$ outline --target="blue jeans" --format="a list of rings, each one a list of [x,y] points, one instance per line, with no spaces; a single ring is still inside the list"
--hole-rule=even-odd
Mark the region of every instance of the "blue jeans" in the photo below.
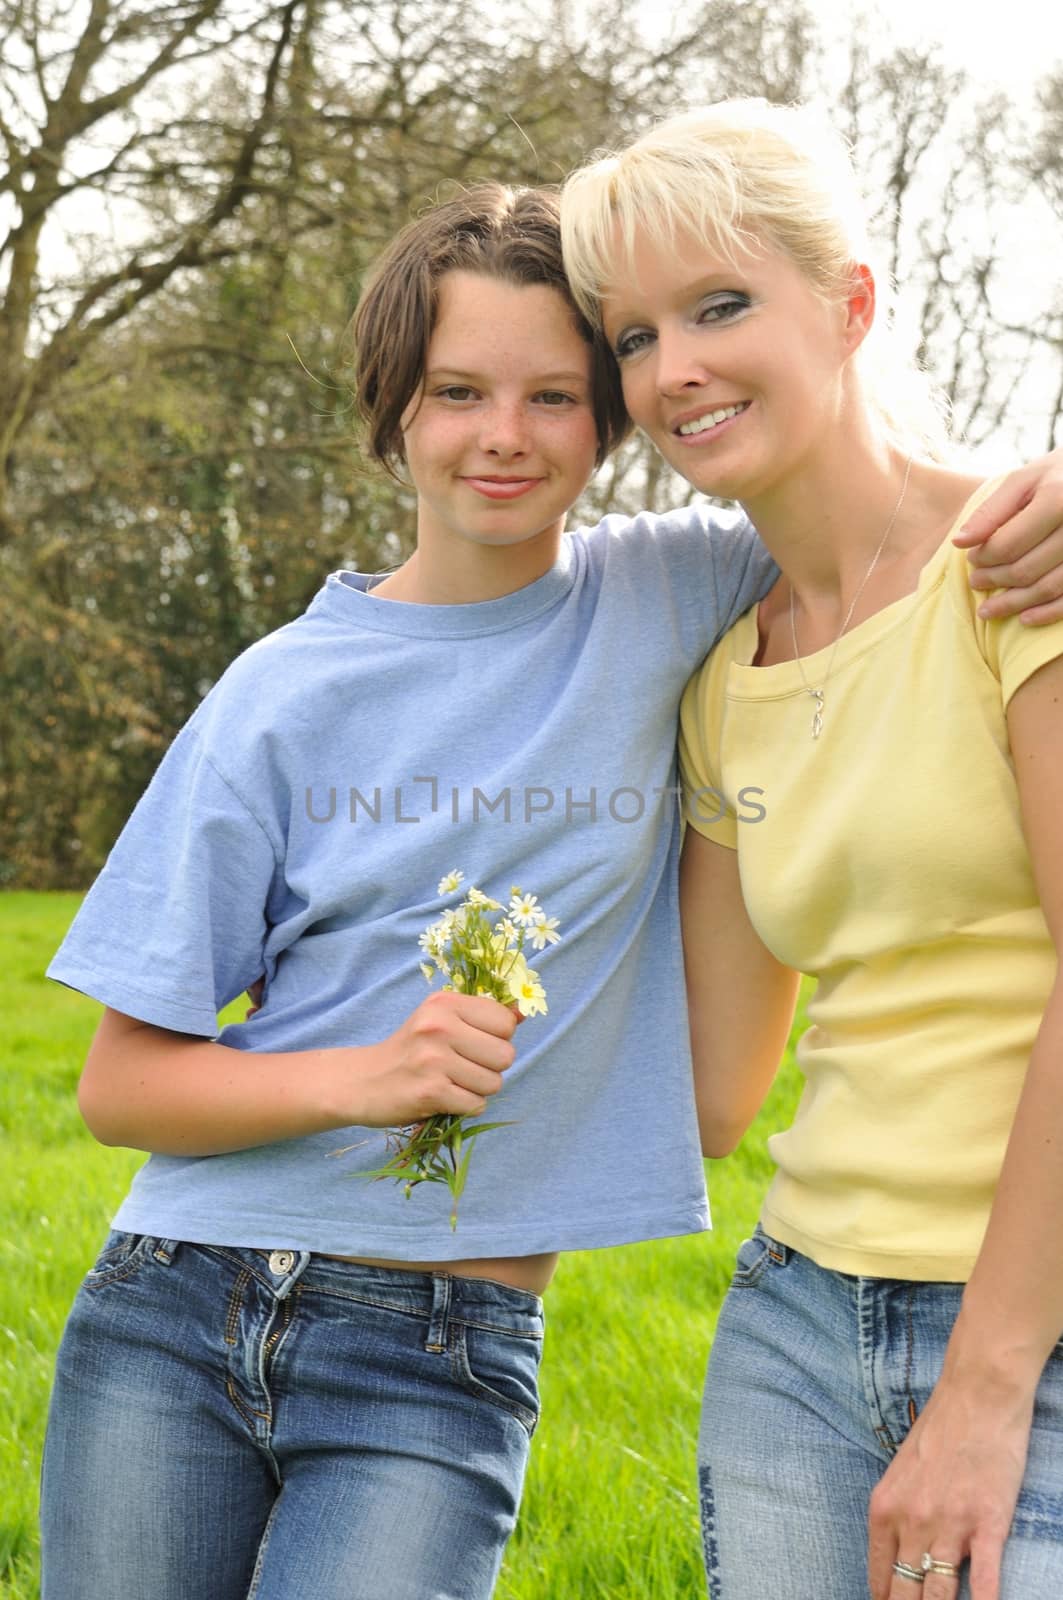
[[[962,1285],[859,1278],[825,1270],[759,1231],[739,1249],[735,1277],[720,1317],[709,1365],[699,1453],[704,1541],[710,1600],[859,1600],[869,1594],[866,1558],[869,1496],[933,1388],[960,1304]],[[1063,1595],[1063,1342],[1048,1361],[1038,1392],[1027,1469],[1002,1567],[1001,1600],[1050,1600]],[[970,1597],[965,1574],[959,1596]]]
[[[266,1252],[114,1234],[75,1299],[60,1349],[46,1443],[42,1493],[42,1600],[310,1600],[483,1600],[491,1593],[519,1504],[530,1438],[538,1416],[537,1374],[544,1328],[539,1297],[487,1280],[365,1267],[289,1251]]]

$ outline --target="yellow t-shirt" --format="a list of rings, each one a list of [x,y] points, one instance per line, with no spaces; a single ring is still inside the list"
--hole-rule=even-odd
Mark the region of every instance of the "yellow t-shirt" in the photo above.
[[[797,1056],[807,1083],[792,1127],[768,1141],[778,1171],[761,1214],[765,1230],[829,1268],[869,1276],[964,1282],[979,1249],[1028,1059],[1056,971],[1056,955],[1038,901],[1022,825],[1004,713],[1011,695],[1032,673],[1063,653],[1063,622],[1036,628],[978,619],[965,556],[946,540],[924,568],[916,592],[893,603],[841,638],[826,687],[822,736],[811,739],[813,705],[794,661],[756,669],[757,613],[751,610],[727,633],[685,691],[681,714],[680,752],[687,821],[707,837],[737,850],[745,903],[759,936],[780,961],[819,980]],[[808,683],[821,683],[830,649],[802,660]]]

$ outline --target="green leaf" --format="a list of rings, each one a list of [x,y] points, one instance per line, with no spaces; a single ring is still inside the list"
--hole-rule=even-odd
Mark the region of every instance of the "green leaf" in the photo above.
[[[497,1121],[477,1124],[464,1130],[463,1138],[465,1143],[469,1143],[480,1134],[494,1129],[516,1125],[515,1119],[506,1121]]]

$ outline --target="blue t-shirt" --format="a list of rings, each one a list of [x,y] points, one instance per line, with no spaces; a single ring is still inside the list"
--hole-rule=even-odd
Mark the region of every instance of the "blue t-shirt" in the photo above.
[[[251,1052],[369,1044],[388,1036],[426,996],[417,937],[446,904],[436,886],[449,869],[501,901],[518,885],[560,919],[563,941],[534,956],[550,1008],[517,1030],[517,1059],[486,1114],[514,1123],[478,1141],[454,1233],[445,1188],[423,1184],[406,1200],[400,1186],[363,1177],[385,1158],[384,1132],[353,1127],[206,1158],[151,1155],[114,1220],[120,1229],[194,1241],[416,1260],[589,1248],[700,1230],[709,1224],[694,1112],[677,906],[679,818],[674,762],[677,703],[687,678],[724,630],[768,589],[776,571],[747,522],[698,508],[664,517],[612,518],[566,536],[556,565],[537,582],[500,599],[472,605],[422,606],[373,597],[364,575],[334,573],[303,616],[251,647],[226,672],[173,743],[83,905],[48,974],[135,1018]],[[216,1013],[264,972],[268,983],[261,1012],[218,1033]]]

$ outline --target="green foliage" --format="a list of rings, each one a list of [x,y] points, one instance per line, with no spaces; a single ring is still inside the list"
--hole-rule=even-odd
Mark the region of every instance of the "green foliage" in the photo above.
[[[787,1063],[761,1116],[736,1155],[711,1167],[714,1233],[565,1257],[547,1296],[548,1335],[542,1379],[544,1415],[534,1444],[523,1513],[497,1588],[498,1600],[701,1600],[704,1590],[698,1543],[694,1448],[704,1360],[737,1243],[751,1228],[767,1178],[766,1133],[788,1121],[796,1095],[797,1071]],[[36,1595],[36,1501],[40,1450],[54,1353],[70,1302],[141,1156],[96,1146],[79,1120],[74,1099],[76,1079],[99,1013],[98,1005],[44,980],[44,969],[78,904],[74,894],[0,894],[0,1009],[7,1020],[4,1074],[0,1078],[0,1118],[7,1160],[0,1220],[0,1376],[6,1401],[0,1411],[0,1597],[33,1600]]]

